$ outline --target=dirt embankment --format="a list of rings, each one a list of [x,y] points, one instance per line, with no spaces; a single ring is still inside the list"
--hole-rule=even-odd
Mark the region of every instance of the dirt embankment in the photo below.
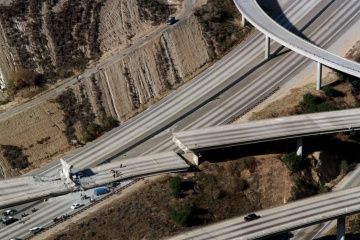
[[[165,95],[170,91],[192,77],[202,69],[209,60],[206,43],[204,40],[200,26],[194,16],[176,25],[159,36],[152,41],[128,54],[118,61],[96,73],[94,77],[101,87],[101,91],[104,92],[104,103],[107,103],[106,107],[120,119],[125,120],[142,110]]]
[[[197,10],[197,16],[192,15],[188,18],[184,19],[144,44],[129,52],[116,62],[109,64],[87,79],[82,79],[62,94],[61,102],[54,99],[38,107],[33,108],[0,123],[0,144],[21,147],[30,165],[24,169],[17,169],[15,173],[23,172],[36,167],[81,143],[92,140],[115,125],[112,117],[122,122],[140,112],[200,72],[213,61],[209,54],[215,50],[218,58],[232,47],[245,36],[248,30],[238,35],[234,29],[238,24],[238,15],[234,16],[229,4],[234,4],[229,0],[226,5],[221,5],[224,18],[216,18],[213,6],[220,2],[212,0],[205,7],[203,13],[208,15],[214,23],[210,29],[205,28],[202,16],[199,12],[202,7]],[[157,27],[169,13],[167,7],[165,12],[163,6],[142,0],[134,1],[117,1],[107,0],[101,8],[99,19],[99,48],[103,51],[111,51],[125,47],[133,40],[142,36]],[[82,15],[84,9],[91,11],[92,18],[73,26],[68,18],[70,25],[76,28],[83,24],[87,27],[88,21],[95,24],[95,11],[99,6],[87,5],[81,2],[73,3],[62,1],[52,5],[46,1],[37,1],[41,6],[41,13],[52,12],[47,18],[61,20],[61,16],[69,11]],[[54,68],[59,61],[55,40],[48,39],[45,51],[52,60],[46,61]],[[221,22],[226,22],[228,29],[222,32],[222,37],[230,38],[226,48],[217,49],[220,45],[216,33],[220,30]],[[10,28],[14,23],[10,21],[8,28],[5,32],[9,35],[9,31],[17,36],[23,33],[30,34],[27,38],[33,37],[32,32],[22,28]],[[15,1],[21,8],[14,12],[8,14],[16,16],[21,13],[30,16],[30,10],[21,2]],[[51,36],[50,23],[42,19],[43,38]],[[87,41],[80,41],[87,47],[75,49],[80,54],[91,54],[91,47]],[[88,29],[84,32],[77,32],[88,40],[90,36],[86,31],[92,30]],[[18,26],[29,27],[26,18],[21,18],[23,22]],[[38,43],[34,41],[33,48],[27,48],[27,52],[33,50],[42,56],[39,52],[34,50]],[[40,6],[32,4],[32,11],[38,12]],[[31,62],[38,64],[35,58],[24,58]],[[36,113],[37,122],[28,121]],[[15,131],[10,132],[8,126],[9,122],[16,125],[10,127]],[[8,167],[4,165],[4,172],[9,172]],[[50,106],[52,111],[43,110]],[[66,56],[60,55],[61,59],[65,60]],[[136,3],[141,4],[142,8],[138,7]],[[14,173],[3,173],[8,176]],[[74,61],[79,58],[74,55]],[[75,8],[82,8],[77,12]],[[121,17],[116,15],[121,13]],[[71,65],[76,65],[73,61]]]
[[[15,0],[10,4],[6,1],[0,2],[0,37],[1,41],[0,52],[0,68],[4,79],[8,82],[13,80],[12,74],[16,74],[16,69],[22,68],[31,70],[44,75],[46,82],[50,83],[60,78],[65,78],[83,70],[89,62],[97,61],[103,54],[128,47],[133,41],[153,30],[164,23],[169,14],[174,14],[180,5],[179,1],[174,1],[171,6],[162,1],[155,0],[150,2],[142,0],[127,1],[101,0],[85,0],[73,1],[65,0],[59,1],[41,0],[37,1],[25,0]]]
[[[48,238],[57,240],[78,239],[158,239],[191,229],[203,224],[208,224],[270,206],[281,205],[285,199],[289,198],[292,184],[290,180],[289,172],[279,160],[277,155],[273,155],[264,160],[262,156],[233,159],[227,162],[212,163],[206,162],[200,166],[201,171],[192,173],[176,175],[180,177],[180,191],[178,196],[174,194],[175,186],[173,182],[177,177],[163,177],[159,180],[148,183],[134,193],[98,210],[66,228],[66,232],[58,233]],[[182,212],[183,208],[190,210],[190,214]],[[185,218],[176,218],[181,215]]]

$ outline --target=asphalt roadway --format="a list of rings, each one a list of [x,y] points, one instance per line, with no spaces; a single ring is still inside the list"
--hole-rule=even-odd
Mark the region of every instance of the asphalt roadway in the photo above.
[[[246,90],[248,94],[255,93],[249,99],[252,104],[247,101],[238,102],[237,106],[245,112],[248,106],[253,106],[268,95],[258,93],[264,90],[268,91],[271,84],[276,89],[311,63],[303,57],[291,52],[278,51],[270,61],[263,61],[263,43],[264,37],[259,33],[255,33],[239,46],[208,70],[161,101],[126,124],[106,135],[102,138],[89,146],[90,149],[105,143],[95,151],[88,154],[77,161],[75,166],[79,168],[93,166],[114,154],[119,155],[125,154],[130,147],[139,146],[132,154],[144,154],[143,147],[148,148],[153,145],[153,152],[158,151],[156,146],[160,141],[152,140],[140,145],[143,141],[152,137],[163,130],[170,131],[167,127],[172,125],[176,127],[191,122],[191,118],[196,120],[199,113],[218,111],[225,106],[234,95],[242,93]],[[358,18],[356,2],[348,2],[336,1],[324,14],[316,18],[311,25],[306,28],[304,33],[319,45],[327,47],[345,31],[348,25],[354,22]],[[288,8],[287,17],[300,28],[306,25],[324,6],[324,2],[310,1],[291,4]],[[113,144],[108,149],[117,149],[109,155],[97,154],[112,136],[117,138],[109,140]],[[148,121],[159,115],[167,117],[167,123],[161,120],[159,128],[157,122]],[[225,113],[222,121],[220,116],[216,119],[217,124],[229,121],[230,117]],[[142,134],[136,131],[137,124],[143,127],[145,121],[146,132]],[[49,174],[56,172],[57,166],[44,173]],[[336,13],[335,9],[347,9],[345,13]],[[17,233],[15,225],[3,229],[14,229],[13,233]],[[62,208],[55,203],[51,208],[56,209]],[[279,44],[272,44],[272,49],[278,49]],[[132,139],[126,140],[134,134],[140,134]],[[285,72],[279,78],[278,74],[280,70]],[[275,68],[282,62],[282,69]],[[77,151],[77,153],[85,151],[86,147]],[[328,29],[322,33],[318,33],[323,28]],[[76,152],[70,159],[76,159]],[[239,109],[236,114],[242,114]],[[245,103],[247,107],[240,107]],[[151,111],[156,108],[159,111]],[[121,136],[116,137],[118,132]],[[178,124],[173,125],[177,120]],[[175,116],[165,116],[170,114]]]

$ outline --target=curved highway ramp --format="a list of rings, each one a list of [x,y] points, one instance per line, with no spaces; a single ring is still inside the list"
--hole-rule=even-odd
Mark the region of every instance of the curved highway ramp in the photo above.
[[[331,53],[299,37],[282,27],[267,15],[260,7],[256,0],[233,0],[241,13],[244,19],[248,20],[249,22],[266,35],[266,42],[265,42],[267,57],[269,54],[269,37],[286,47],[319,63],[318,74],[318,78],[321,77],[321,64],[333,69],[335,69],[353,76],[360,78],[360,64],[350,60],[341,57]],[[356,4],[360,7],[360,1]],[[320,83],[318,87],[319,88],[321,83]]]

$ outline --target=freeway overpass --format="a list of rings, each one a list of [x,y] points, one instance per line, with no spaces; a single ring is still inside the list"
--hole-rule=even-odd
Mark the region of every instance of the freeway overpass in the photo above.
[[[270,55],[270,38],[280,43],[284,46],[292,50],[317,62],[318,64],[318,68],[317,89],[319,90],[321,86],[322,64],[328,67],[351,75],[360,78],[360,64],[341,57],[331,53],[293,34],[278,24],[263,11],[256,0],[234,0],[237,7],[242,14],[244,26],[247,20],[258,29],[266,35],[265,43],[265,56],[267,59]]]
[[[183,233],[169,239],[172,240],[183,240],[187,239],[196,240],[212,239],[217,240],[237,239],[241,240],[250,239],[255,239],[285,233],[308,226],[324,222],[338,218],[338,240],[345,234],[345,217],[360,212],[360,187],[350,189],[324,194],[297,201],[277,207],[257,212],[260,218],[249,222],[244,221],[244,216],[238,217],[218,223],[196,229],[192,231]]]
[[[290,138],[300,138],[300,137],[338,132],[343,132],[357,130],[360,128],[360,109],[343,110],[319,113],[307,114],[278,118],[254,121],[238,124],[226,125],[200,129],[191,130],[174,133],[173,138],[174,143],[182,150],[186,153],[190,153],[194,163],[198,164],[198,158],[195,153],[207,149],[212,149],[240,145],[250,144]]]
[[[149,176],[163,173],[184,171],[188,170],[189,166],[180,156],[173,152],[163,153],[128,159],[119,160],[115,160],[110,163],[103,164],[96,167],[84,170],[86,175],[79,180],[79,185],[75,187],[64,184],[66,179],[61,179],[60,176],[45,177],[35,176],[27,176],[0,181],[0,188],[1,192],[0,199],[0,209],[55,196],[63,195],[75,191],[93,188],[114,182],[130,180],[141,177]]]
[[[211,68],[189,83],[175,91],[175,93],[163,100],[121,127],[107,134],[102,138],[73,153],[68,157],[73,163],[78,162],[78,169],[94,166],[101,162],[121,153],[128,153],[129,146],[139,146],[143,141],[145,146],[155,139],[146,140],[187,116],[181,125],[186,128],[191,125],[192,128],[222,124],[229,120],[234,114],[234,109],[240,114],[255,105],[275,89],[281,86],[305,68],[310,62],[301,56],[293,53],[285,53],[278,57],[262,64],[258,64],[263,58],[261,45],[263,36],[256,32],[249,39],[231,52]],[[335,35],[342,35],[354,22],[358,17],[358,2],[337,1],[330,12],[331,14],[314,22],[317,27],[304,29],[306,35],[326,48],[336,41]],[[286,17],[288,17],[301,28],[308,23],[310,18],[321,9],[322,1],[294,1],[287,9]],[[40,225],[52,218],[61,214],[62,203],[56,203],[46,208],[46,213],[35,223]],[[0,231],[1,236],[8,237],[10,232],[20,234],[23,230],[23,225],[11,225]],[[52,165],[47,169],[43,169],[42,175],[50,174],[58,170],[57,166]],[[163,151],[164,147],[161,143],[152,149],[152,153]],[[213,94],[203,93],[204,87],[211,87],[214,83]],[[83,157],[79,156],[96,146],[101,145],[96,147],[96,151]],[[133,155],[137,156],[145,152],[136,148]],[[156,121],[148,121],[154,118],[159,119],[168,119],[158,124]],[[141,128],[141,136],[134,130],[145,125],[145,130]],[[190,107],[184,108],[182,101],[186,101],[185,105],[189,107],[189,101],[195,103]],[[220,100],[210,101],[213,96],[220,96]],[[335,9],[349,9],[344,14]],[[201,122],[196,121],[199,115],[202,117]],[[152,111],[155,107],[163,111]],[[171,144],[171,137],[167,142]],[[222,111],[231,109],[226,113]],[[187,114],[186,108],[191,114]],[[194,90],[188,94],[190,89]]]

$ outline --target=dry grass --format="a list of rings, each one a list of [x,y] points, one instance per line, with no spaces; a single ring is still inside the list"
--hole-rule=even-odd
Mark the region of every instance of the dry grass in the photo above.
[[[61,240],[76,239],[158,239],[175,234],[182,231],[188,230],[198,225],[215,222],[262,208],[281,204],[284,198],[290,197],[291,180],[288,172],[276,155],[269,156],[261,156],[257,158],[249,158],[217,163],[210,163],[206,162],[201,166],[202,172],[181,174],[182,180],[186,183],[180,198],[173,197],[169,187],[169,175],[153,183],[148,184],[143,188],[107,208],[94,213],[83,219],[66,232],[61,233],[49,239],[57,239]],[[193,203],[198,210],[196,220],[192,226],[187,228],[178,225],[169,218],[170,212],[183,203]],[[240,179],[248,181],[248,188],[239,185]]]

